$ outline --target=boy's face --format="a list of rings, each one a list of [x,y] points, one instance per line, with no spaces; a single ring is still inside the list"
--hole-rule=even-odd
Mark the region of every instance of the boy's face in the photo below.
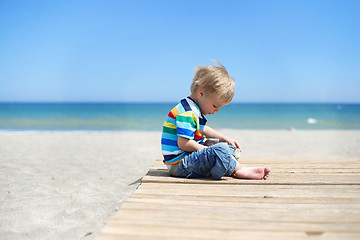
[[[211,114],[215,114],[215,112],[219,112],[221,106],[222,108],[225,104],[222,101],[215,97],[211,96],[202,95],[202,96],[198,98],[198,103],[200,110],[203,115]]]

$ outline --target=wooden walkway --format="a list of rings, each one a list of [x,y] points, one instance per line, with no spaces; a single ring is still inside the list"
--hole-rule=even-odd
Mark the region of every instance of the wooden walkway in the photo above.
[[[346,160],[310,160],[287,162],[283,160],[274,159],[265,161],[257,160],[247,160],[244,165],[268,166],[273,169],[267,181],[241,180],[225,177],[221,180],[203,179],[186,179],[169,177],[166,168],[161,161],[156,161],[154,165],[143,179],[140,186],[109,221],[96,239],[100,240],[121,239],[256,239],[260,238],[268,240],[275,239],[360,239],[360,159]]]

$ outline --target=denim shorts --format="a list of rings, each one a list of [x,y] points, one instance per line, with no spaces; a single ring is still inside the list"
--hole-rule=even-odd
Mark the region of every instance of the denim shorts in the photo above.
[[[231,176],[237,164],[234,156],[235,152],[234,147],[226,143],[218,143],[202,150],[187,153],[184,157],[178,164],[172,165],[169,169],[169,174],[174,177],[192,178],[196,178],[207,177],[211,176],[216,179],[219,179],[223,176]]]

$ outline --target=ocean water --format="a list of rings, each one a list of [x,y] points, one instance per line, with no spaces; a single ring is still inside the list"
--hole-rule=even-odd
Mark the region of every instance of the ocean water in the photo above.
[[[176,103],[95,103],[0,103],[0,131],[107,131],[130,130],[142,130],[161,131],[163,122],[167,114]],[[234,129],[286,129],[290,128],[299,129],[360,129],[360,104],[246,104],[234,103],[220,109],[220,112],[213,115],[207,115],[208,125],[217,129],[229,128]]]

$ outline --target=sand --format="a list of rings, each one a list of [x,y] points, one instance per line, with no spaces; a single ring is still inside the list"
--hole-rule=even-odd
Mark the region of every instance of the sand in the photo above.
[[[141,179],[155,160],[161,158],[160,143],[161,132],[127,132],[64,132],[0,133],[0,235],[2,239],[93,239],[126,198],[135,190]],[[360,130],[354,131],[335,131],[331,130],[305,131],[263,131],[221,130],[222,133],[238,140],[242,148],[241,159],[289,159],[301,161],[305,159],[360,159]]]

